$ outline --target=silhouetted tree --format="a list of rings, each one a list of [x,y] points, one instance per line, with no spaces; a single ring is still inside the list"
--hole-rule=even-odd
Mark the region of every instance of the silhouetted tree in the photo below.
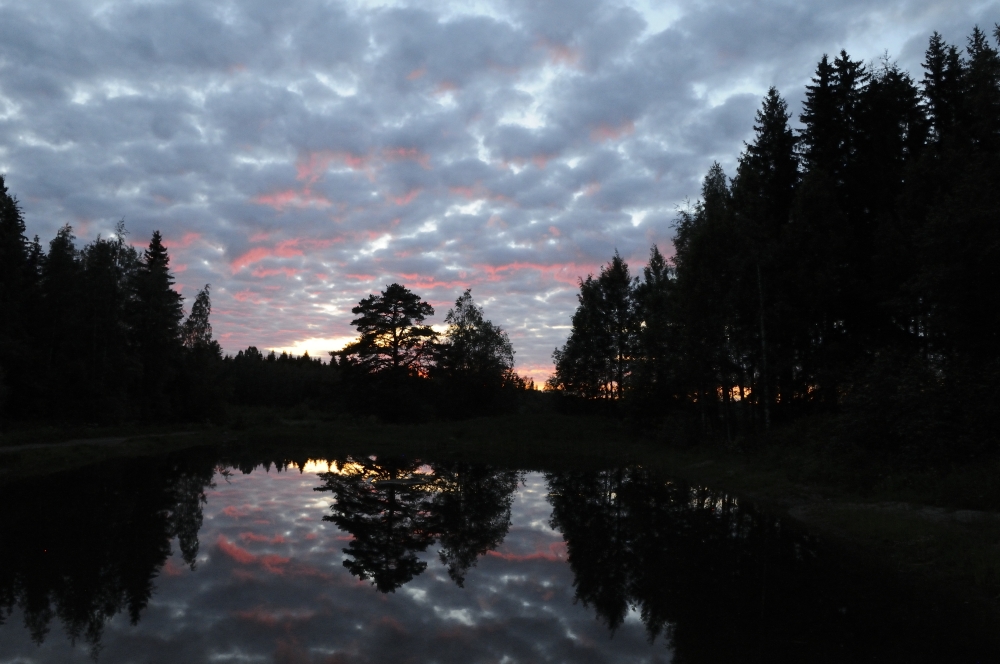
[[[33,338],[37,335],[38,273],[41,250],[36,239],[32,244],[25,235],[25,224],[17,199],[9,193],[4,178],[0,175],[0,368],[5,374],[4,380],[18,388],[12,396],[13,410],[24,410],[37,389],[32,376],[38,373],[31,368],[35,362]],[[0,404],[0,417],[4,414],[3,404]]]
[[[507,334],[503,329],[485,318],[482,308],[474,303],[470,291],[466,290],[457,300],[444,319],[448,327],[443,341],[434,347],[434,361],[428,376],[442,384],[447,409],[455,413],[463,413],[467,416],[484,414],[495,408],[503,390],[514,386],[518,379],[514,371],[514,350]]]
[[[633,292],[637,281],[631,277],[628,266],[616,251],[611,261],[602,268],[598,277],[589,276],[580,282],[579,306],[574,314],[572,330],[564,348],[554,350],[555,372],[549,383],[550,387],[577,396],[622,399],[633,368],[632,362],[638,331]]]
[[[350,323],[357,328],[360,335],[359,339],[345,348],[340,354],[369,372],[420,373],[430,354],[430,343],[437,335],[429,326],[422,325],[425,319],[434,313],[433,307],[402,285],[393,283],[378,295],[370,295],[351,310],[358,317]]]
[[[81,329],[83,336],[84,377],[80,381],[85,385],[81,401],[86,404],[89,416],[94,419],[112,420],[121,418],[128,410],[130,389],[134,387],[141,370],[130,345],[128,315],[134,296],[133,283],[138,265],[138,254],[134,248],[126,243],[127,234],[123,222],[119,222],[113,237],[106,239],[99,237],[80,252],[82,271],[82,287]]]
[[[173,377],[175,364],[181,350],[180,326],[183,315],[181,295],[173,289],[173,278],[169,270],[169,257],[159,231],[155,231],[148,247],[145,251],[136,274],[136,298],[133,313],[133,337],[142,366],[142,385],[150,412],[162,416],[169,408],[166,398],[166,390]]]

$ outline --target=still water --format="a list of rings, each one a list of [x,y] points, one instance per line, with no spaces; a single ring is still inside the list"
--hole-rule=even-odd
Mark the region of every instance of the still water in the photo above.
[[[986,646],[955,607],[922,596],[753,505],[717,491],[676,483],[635,464],[607,468],[537,471],[407,457],[348,456],[319,460],[231,458],[210,449],[152,459],[121,460],[0,490],[0,662],[255,662],[335,664],[353,662],[707,662],[993,661]]]

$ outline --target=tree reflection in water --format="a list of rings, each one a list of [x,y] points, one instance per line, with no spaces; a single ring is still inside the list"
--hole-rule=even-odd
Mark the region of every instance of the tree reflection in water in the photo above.
[[[614,634],[634,609],[652,641],[665,632],[678,662],[815,661],[930,661],[927,656],[963,661],[966,654],[955,635],[972,631],[962,617],[922,600],[917,591],[894,582],[876,568],[851,562],[776,517],[724,493],[667,481],[639,465],[599,471],[573,471],[546,473],[552,507],[551,526],[563,534],[576,590],[576,599],[592,609]],[[950,634],[944,641],[933,635]]]
[[[814,661],[977,661],[969,654],[996,650],[954,602],[938,601],[881,575],[880,569],[848,557],[785,525],[782,520],[723,493],[669,481],[642,467],[633,465],[597,470],[563,470],[546,473],[551,527],[562,534],[577,600],[596,614],[619,639],[628,640],[625,622],[640,620],[651,642],[666,637],[675,662]],[[216,451],[191,451],[175,456],[109,462],[82,471],[51,476],[42,489],[36,480],[0,489],[0,623],[18,606],[33,639],[40,644],[57,618],[72,641],[82,640],[98,652],[106,621],[123,612],[138,623],[176,538],[184,562],[195,567],[205,494],[215,470],[306,469],[306,460],[254,454],[241,449],[236,456],[220,461]],[[439,560],[457,586],[464,587],[469,571],[486,553],[501,546],[511,527],[512,512],[527,520],[540,517],[537,493],[525,494],[525,512],[513,505],[522,471],[454,461],[428,463],[402,456],[336,459],[317,488],[309,477],[286,485],[332,493],[333,503],[323,518],[351,536],[343,566],[384,594],[396,590],[423,572],[432,558],[424,554],[437,542]],[[469,588],[474,600],[498,573],[530,576],[551,562],[512,562],[500,555]],[[248,598],[286,582],[295,593],[292,578],[268,573],[265,586],[259,579],[239,589]],[[221,555],[207,573],[226,574],[231,562]],[[488,619],[511,625],[518,615],[501,613]],[[520,541],[535,541],[523,534],[536,522],[521,521]],[[254,485],[265,495],[279,488],[265,482]],[[545,611],[572,613],[569,607],[545,604]]]
[[[464,586],[465,575],[481,556],[501,545],[511,525],[511,509],[517,487],[523,476],[521,472],[459,462],[433,465],[438,480],[435,486],[438,490],[433,499],[432,507],[438,526],[441,549],[438,556],[459,588]]]
[[[424,551],[435,539],[429,492],[421,485],[425,478],[415,475],[421,462],[401,457],[390,457],[377,462],[373,459],[343,459],[336,462],[337,471],[320,475],[325,484],[314,490],[333,492],[332,514],[322,517],[355,536],[344,552],[351,558],[344,561],[344,566],[357,577],[371,581],[380,592],[392,592],[426,569],[426,562],[419,560],[417,553]]]
[[[71,641],[84,640],[96,655],[106,621],[124,610],[136,625],[154,590],[153,581],[171,553],[171,540],[176,537],[185,562],[194,569],[197,554],[205,487],[211,483],[214,470],[213,460],[188,455],[154,460],[120,460],[78,472],[61,474],[41,491],[36,483],[26,483],[0,491],[0,586],[0,624],[6,621],[15,606],[20,607],[32,639],[39,644],[45,639],[54,617],[58,617]]]
[[[500,545],[509,530],[511,506],[521,473],[458,462],[427,466],[416,460],[404,457],[360,458],[347,457],[334,462],[336,470],[319,475],[325,484],[314,490],[333,492],[332,514],[323,517],[354,537],[344,551],[350,557],[343,565],[355,576],[370,581],[381,593],[393,592],[422,572],[428,565],[417,557],[438,539],[442,547],[438,555],[456,584],[463,586],[466,573],[480,556]]]

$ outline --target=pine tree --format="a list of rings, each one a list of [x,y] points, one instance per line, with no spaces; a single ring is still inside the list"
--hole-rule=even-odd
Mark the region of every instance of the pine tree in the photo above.
[[[143,373],[142,379],[143,391],[149,407],[162,414],[169,408],[164,398],[167,387],[174,374],[175,363],[181,348],[180,333],[180,324],[183,317],[182,296],[173,289],[174,280],[169,270],[169,256],[159,231],[155,231],[139,265],[135,279],[135,298],[133,306],[133,338],[138,351]]]
[[[358,317],[350,323],[361,333],[359,339],[341,351],[340,356],[371,373],[388,371],[394,374],[418,373],[423,370],[431,350],[430,344],[437,336],[431,327],[422,325],[425,319],[434,313],[433,307],[402,285],[393,283],[378,295],[370,295],[351,310]]]
[[[746,238],[748,250],[743,257],[738,283],[736,331],[752,365],[743,367],[748,379],[754,382],[754,395],[762,408],[765,427],[769,425],[773,381],[771,367],[776,365],[787,383],[787,373],[791,364],[787,334],[781,334],[788,324],[787,270],[785,257],[781,255],[799,181],[799,162],[795,151],[797,142],[788,123],[790,116],[785,102],[772,86],[758,111],[754,125],[755,137],[742,154],[732,188],[733,200],[739,232]],[[772,331],[768,343],[768,327]]]
[[[963,100],[964,112],[962,120],[971,145],[978,153],[994,156],[1000,155],[1000,54],[990,46],[986,34],[976,26],[968,39],[967,52],[968,56],[963,83]]]
[[[9,193],[2,175],[0,175],[0,371],[3,375],[0,379],[0,390],[12,391],[9,386],[17,385],[19,390],[13,391],[12,406],[23,409],[34,351],[32,314],[37,306],[37,272],[40,250],[37,243],[29,243],[25,235],[25,226],[21,210],[16,198]],[[4,405],[0,404],[0,415]]]
[[[13,338],[23,335],[25,301],[33,284],[29,267],[29,243],[25,235],[25,224],[17,199],[9,193],[2,175],[0,175],[0,309],[3,313],[0,329],[0,344],[8,344],[13,342]]]
[[[923,94],[935,140],[939,144],[953,134],[959,113],[958,108],[961,102],[962,66],[957,48],[946,44],[939,33],[933,32],[922,65],[925,71],[923,81]]]

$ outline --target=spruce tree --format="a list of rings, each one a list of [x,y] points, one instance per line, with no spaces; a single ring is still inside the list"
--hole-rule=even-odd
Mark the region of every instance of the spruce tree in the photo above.
[[[169,256],[159,231],[155,231],[147,248],[144,252],[135,277],[135,298],[133,306],[133,339],[137,348],[142,368],[142,385],[147,404],[154,414],[166,415],[169,410],[169,405],[165,398],[167,388],[174,373],[175,364],[181,348],[180,334],[180,324],[183,317],[182,296],[173,289],[174,280],[169,270]]]
[[[938,32],[933,32],[924,59],[923,96],[927,109],[935,141],[939,144],[953,134],[959,113],[958,108],[961,102],[962,66],[957,48],[946,43]]]
[[[32,245],[25,236],[25,226],[21,210],[16,198],[8,192],[3,176],[0,174],[0,373],[0,391],[5,391],[12,395],[14,408],[22,407],[27,387],[25,382],[32,373],[30,369],[34,352],[32,340],[37,338],[32,329],[33,325],[32,314],[37,305],[37,268],[40,250],[36,243]],[[11,385],[16,385],[18,390],[11,390]],[[0,402],[0,415],[4,405]]]

